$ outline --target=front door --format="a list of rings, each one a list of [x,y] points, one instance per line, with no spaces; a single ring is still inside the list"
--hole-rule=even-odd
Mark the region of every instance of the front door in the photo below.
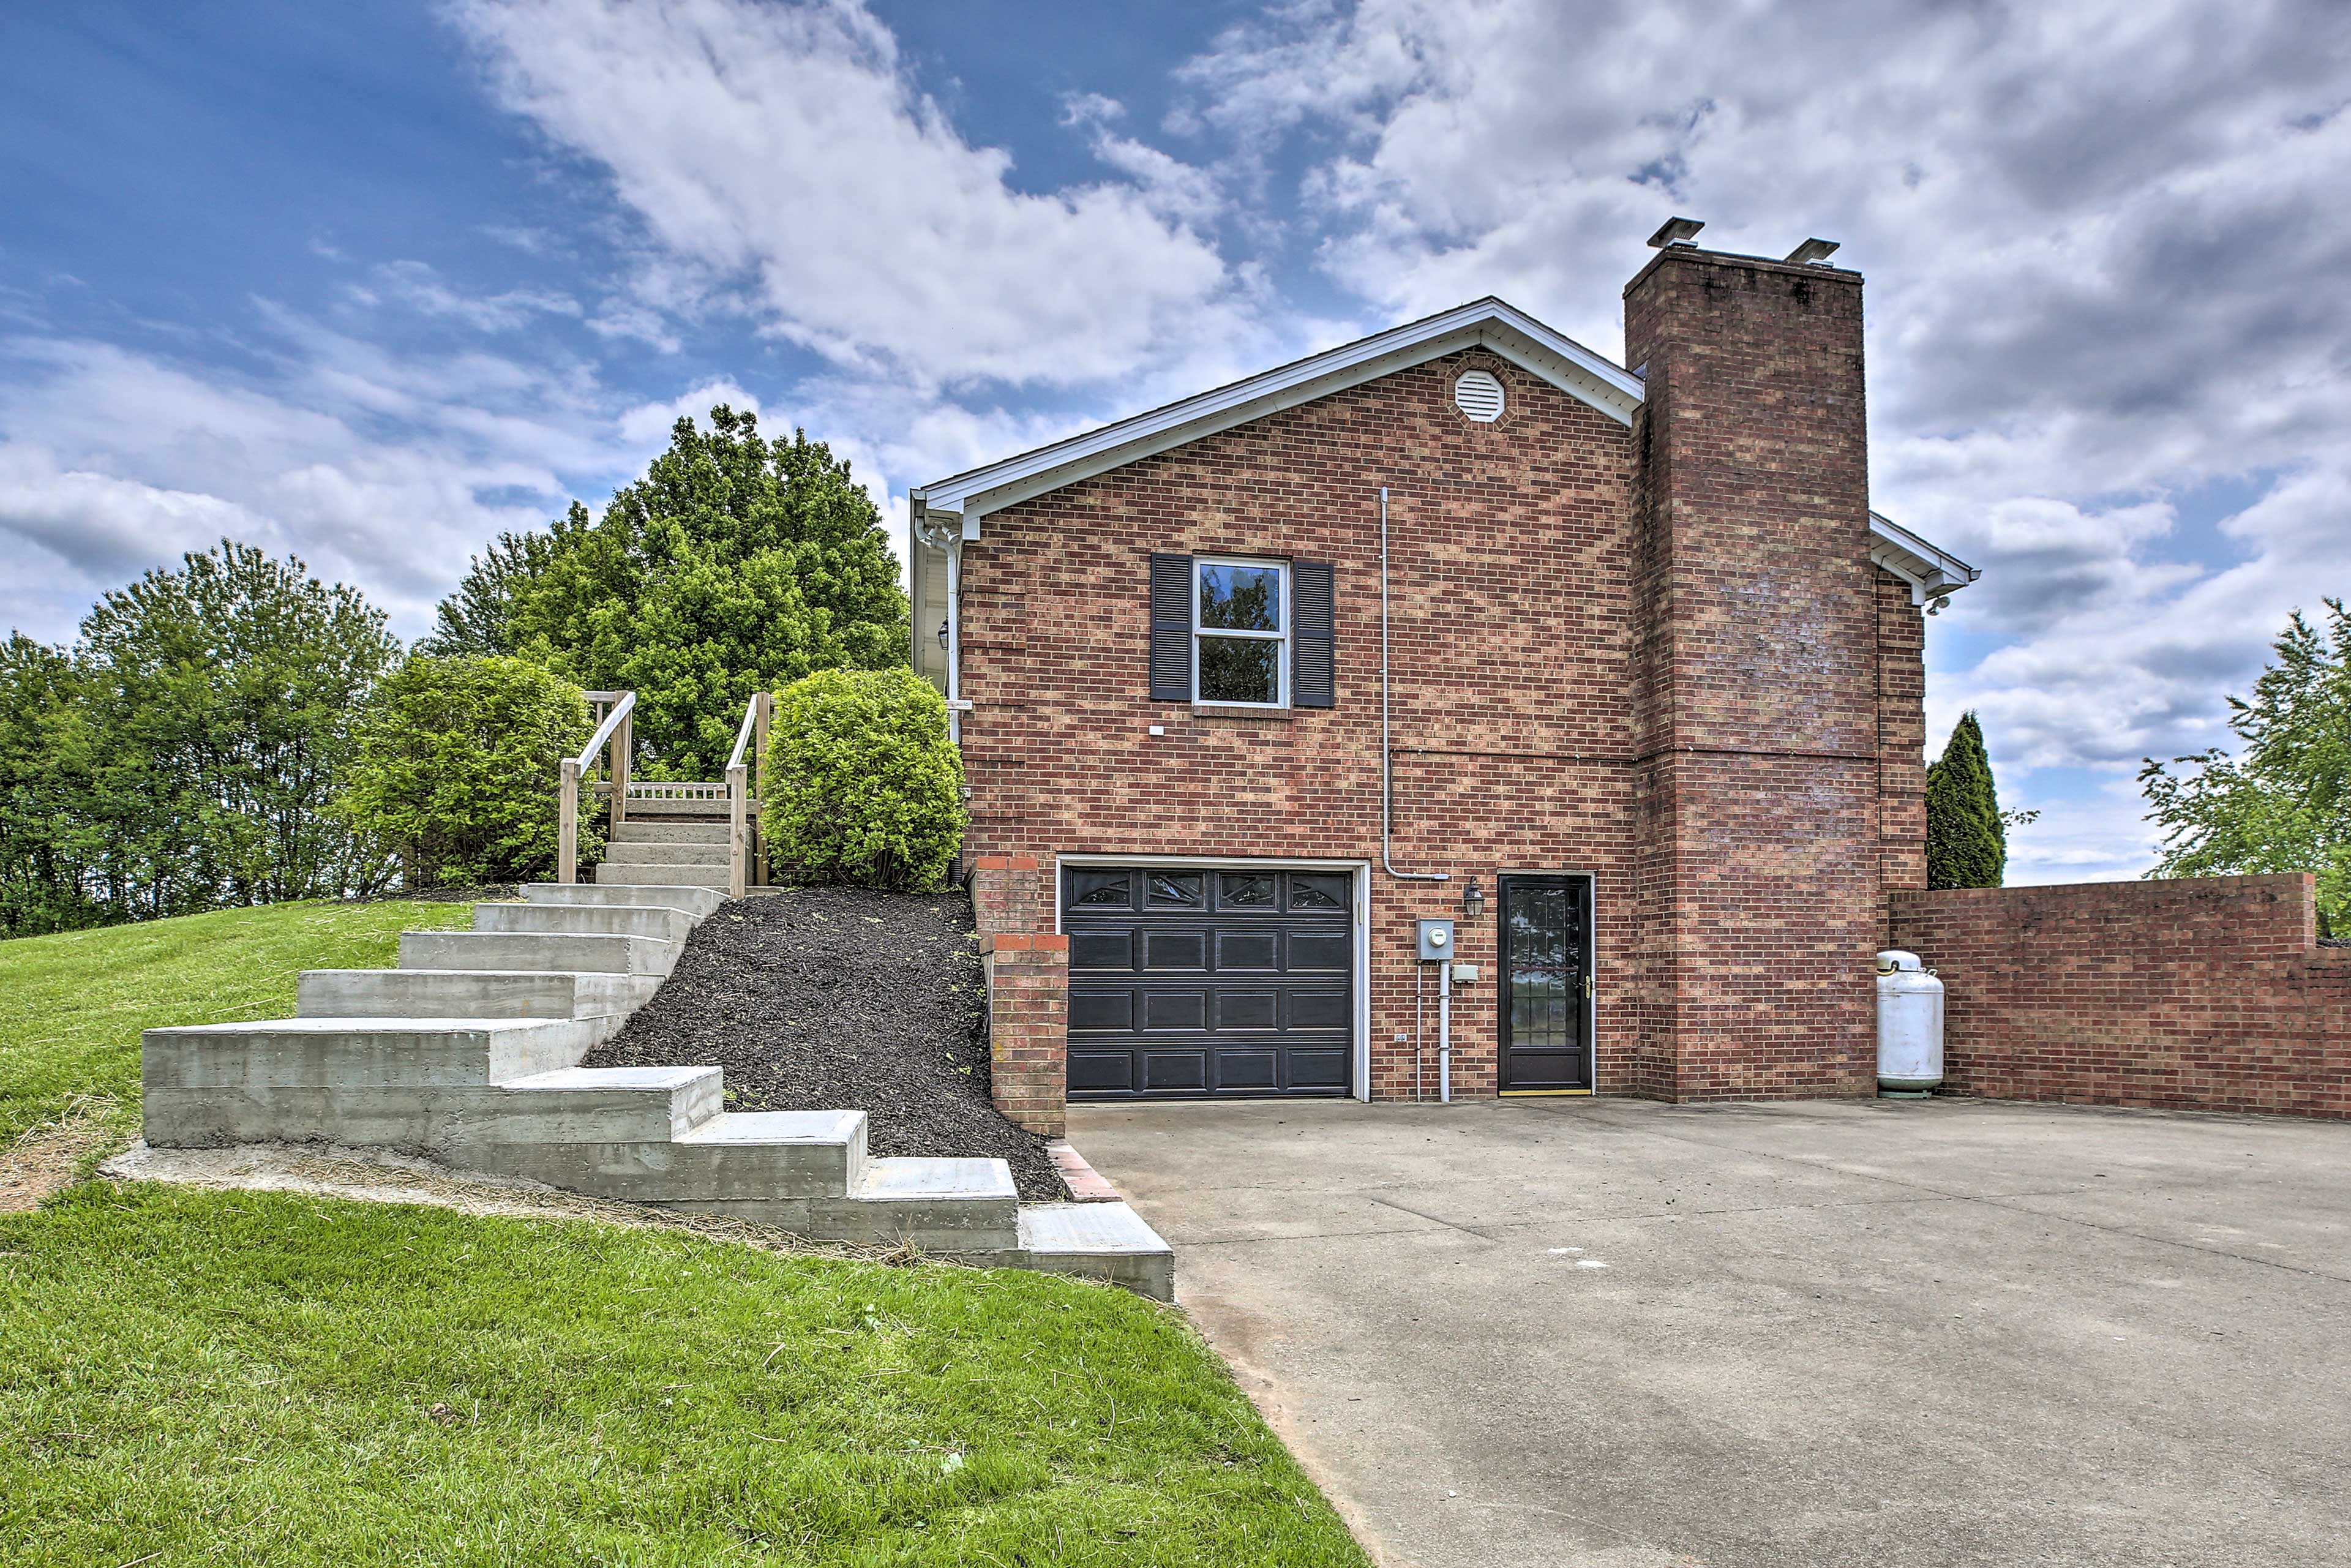
[[[1593,985],[1592,881],[1586,876],[1515,875],[1499,878],[1500,956],[1500,1088],[1502,1092],[1589,1091],[1593,1084],[1588,1022]]]

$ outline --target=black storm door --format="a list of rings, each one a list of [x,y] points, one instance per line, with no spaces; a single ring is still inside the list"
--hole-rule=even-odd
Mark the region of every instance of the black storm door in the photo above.
[[[1343,1096],[1352,1081],[1352,878],[1350,873],[1243,868],[1068,867],[1062,873],[1062,928],[1069,937],[1068,1090],[1072,1100],[1256,1095]]]
[[[1501,1091],[1588,1090],[1592,1087],[1589,1021],[1593,980],[1592,883],[1582,876],[1504,876],[1499,879],[1500,945],[1500,1086]]]

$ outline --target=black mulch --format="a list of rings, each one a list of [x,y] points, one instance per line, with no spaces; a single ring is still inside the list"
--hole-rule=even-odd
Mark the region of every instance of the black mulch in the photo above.
[[[882,1156],[992,1156],[1006,1159],[1023,1200],[1053,1201],[1067,1197],[1041,1137],[1012,1125],[991,1105],[985,981],[968,898],[961,891],[919,896],[837,887],[807,887],[727,904],[696,926],[666,983],[585,1065],[716,1065],[724,1069],[727,1110],[864,1109],[869,1114],[869,1150]]]

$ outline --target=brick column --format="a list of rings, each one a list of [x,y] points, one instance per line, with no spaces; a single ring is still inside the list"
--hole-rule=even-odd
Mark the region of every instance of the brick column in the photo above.
[[[998,933],[986,937],[994,1104],[1008,1120],[1031,1131],[1060,1137],[1065,1130],[1068,973],[1068,939],[1065,936],[1034,933]]]
[[[1677,247],[1665,249],[1626,288],[1626,357],[1646,378],[1636,429],[1638,921],[1644,1015],[1639,1072],[1675,1099],[1866,1094],[1874,1089],[1871,955],[1883,937],[1879,610],[1870,554],[1860,277],[1853,272]]]
[[[1039,857],[1022,854],[985,854],[975,857],[970,882],[977,929],[984,936],[998,933],[1027,934],[1051,929],[1050,903]]]

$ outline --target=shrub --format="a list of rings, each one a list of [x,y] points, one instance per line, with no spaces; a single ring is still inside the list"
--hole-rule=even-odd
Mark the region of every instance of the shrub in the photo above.
[[[956,852],[965,821],[959,755],[948,737],[946,706],[939,693],[908,668],[833,672],[811,674],[788,686],[777,697],[770,744],[761,779],[762,824],[771,855],[801,879],[929,893],[942,886]]]
[[[590,733],[581,690],[541,667],[517,658],[413,656],[378,687],[361,722],[358,757],[340,808],[351,824],[400,862],[410,888],[541,880],[553,873],[559,848],[559,762],[585,744]],[[583,789],[579,854],[587,864],[601,847],[601,821]]]

